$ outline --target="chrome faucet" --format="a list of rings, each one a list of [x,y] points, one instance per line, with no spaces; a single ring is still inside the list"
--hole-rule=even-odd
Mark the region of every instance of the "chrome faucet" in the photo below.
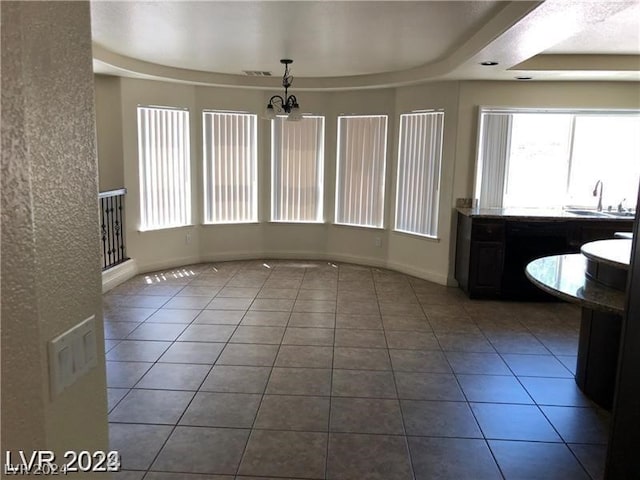
[[[600,212],[602,211],[602,204],[603,186],[603,182],[600,180],[598,180],[595,185],[594,187],[593,194],[594,197],[598,196],[598,186],[600,187],[599,194],[599,198],[597,207],[597,211]]]

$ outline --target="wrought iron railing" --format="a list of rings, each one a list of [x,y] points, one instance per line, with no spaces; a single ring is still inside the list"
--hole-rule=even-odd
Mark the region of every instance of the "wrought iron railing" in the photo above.
[[[100,211],[100,220],[102,247],[102,269],[106,270],[127,260],[126,251],[124,229],[124,201],[126,193],[126,189],[120,189],[102,192],[99,193]]]

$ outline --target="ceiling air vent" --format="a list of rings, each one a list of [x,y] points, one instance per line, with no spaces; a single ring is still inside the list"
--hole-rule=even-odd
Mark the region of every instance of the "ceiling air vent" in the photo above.
[[[244,74],[248,76],[261,77],[269,77],[273,74],[269,71],[265,71],[249,70],[243,70]]]

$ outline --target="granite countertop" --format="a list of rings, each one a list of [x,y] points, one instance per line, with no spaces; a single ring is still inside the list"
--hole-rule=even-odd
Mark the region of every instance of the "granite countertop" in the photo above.
[[[616,232],[614,235],[615,238],[632,239],[633,239],[633,233],[631,232]]]
[[[544,291],[569,302],[576,303],[583,307],[616,314],[624,314],[625,293],[606,287],[585,277],[586,257],[581,254],[551,256],[537,259],[528,264],[525,271],[527,278]]]
[[[561,208],[466,208],[459,208],[456,210],[466,216],[480,218],[495,218],[515,220],[568,221],[576,220],[585,221],[593,221],[612,220],[629,222],[631,224],[634,220],[634,216],[618,216],[614,213],[604,212],[599,213],[594,211],[582,210],[576,210],[579,212],[588,212],[586,213],[572,213]]]
[[[630,263],[632,243],[630,239],[612,239],[610,240],[603,240],[591,242],[583,245],[581,249],[582,254],[589,259],[596,262],[605,264],[628,271]]]

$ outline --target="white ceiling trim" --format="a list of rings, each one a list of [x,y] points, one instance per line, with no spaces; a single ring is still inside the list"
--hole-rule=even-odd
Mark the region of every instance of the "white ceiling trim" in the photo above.
[[[629,8],[630,2],[572,2],[548,0],[535,9],[523,20],[515,24],[502,35],[448,75],[448,79],[460,79],[471,78],[485,80],[514,80],[515,76],[524,75],[525,71],[514,73],[511,69],[539,54],[561,41],[592,25],[602,22],[610,16]],[[548,71],[545,76],[534,75],[534,78],[542,80],[607,80],[606,76],[593,74],[591,79],[586,72],[569,79],[564,75],[558,75],[555,79],[552,72]],[[500,67],[483,68],[478,64],[485,60],[499,61]],[[621,80],[620,76],[616,73],[608,79]],[[572,70],[569,68],[561,68],[558,64],[557,71]],[[585,72],[598,69],[588,68]]]
[[[509,3],[453,52],[441,60],[403,71],[374,74],[337,77],[296,77],[294,86],[295,90],[306,91],[320,90],[324,91],[381,88],[417,84],[442,78],[480,52],[487,45],[503,34],[543,3],[539,1],[517,1]],[[121,72],[120,75],[202,85],[238,88],[273,89],[278,74],[274,71],[274,77],[255,77],[191,70],[165,66],[128,57],[113,52],[94,42],[93,49],[94,59],[104,73]]]

